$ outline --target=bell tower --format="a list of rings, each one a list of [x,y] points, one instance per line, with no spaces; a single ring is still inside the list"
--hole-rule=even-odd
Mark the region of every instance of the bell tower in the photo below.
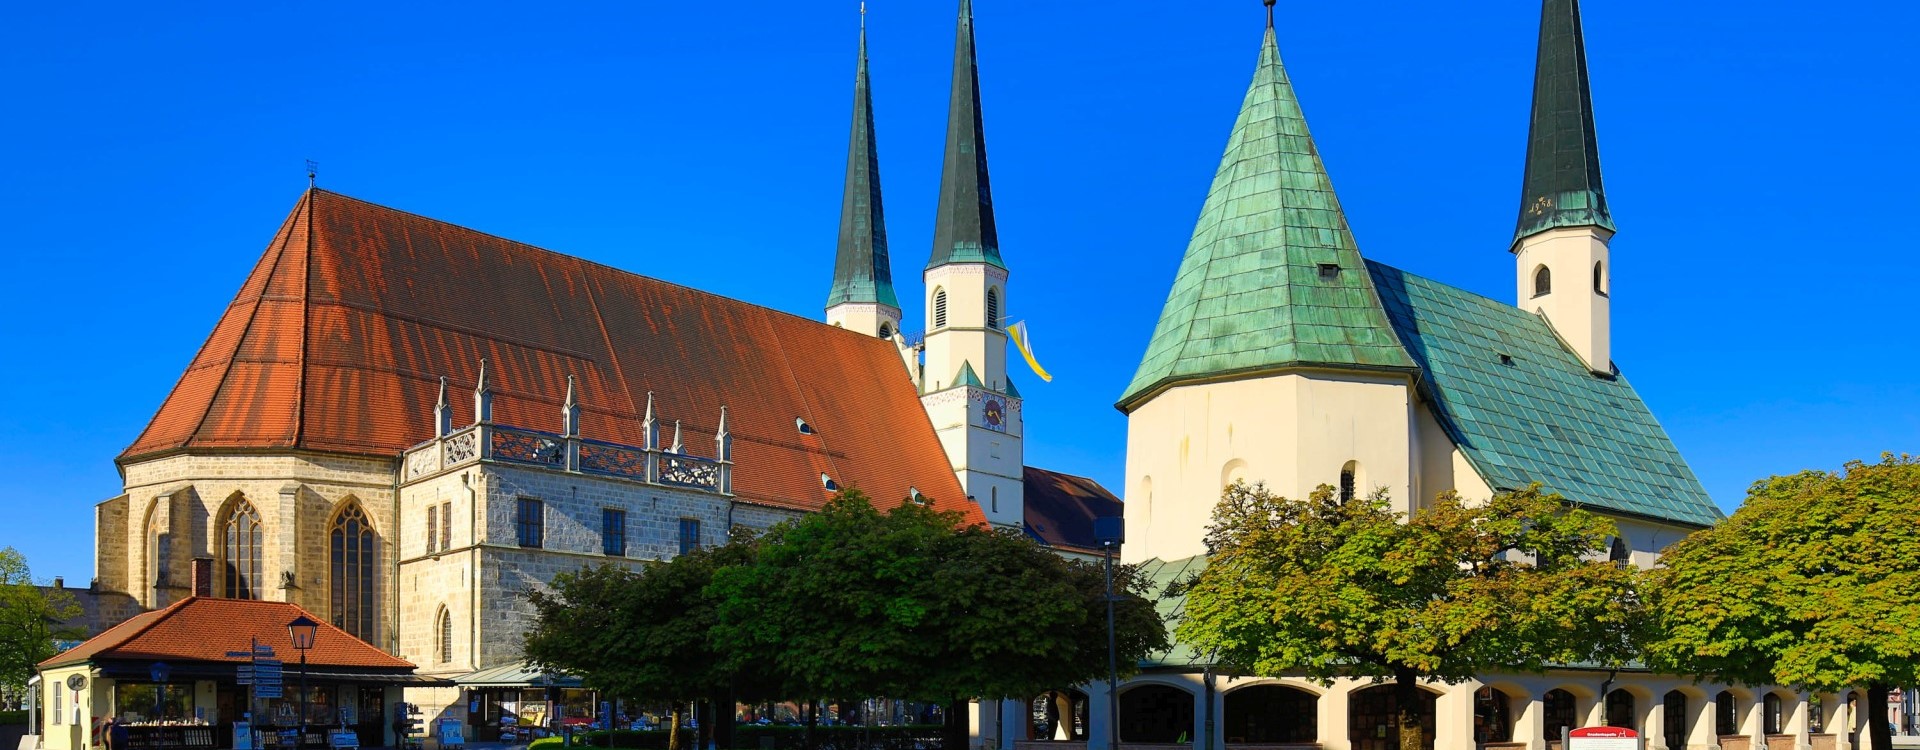
[[[1020,397],[1006,376],[1006,315],[1008,270],[999,253],[991,196],[979,92],[970,0],[960,0],[949,118],[933,250],[925,272],[926,330],[921,378],[923,401],[964,488],[994,525],[1018,527],[1023,523],[1023,453]]]
[[[1530,131],[1519,219],[1512,251],[1516,262],[1517,306],[1541,315],[1593,373],[1610,374],[1610,296],[1611,285],[1610,242],[1615,230],[1603,191],[1578,0],[1544,0]]]
[[[864,4],[862,9],[851,133],[833,280],[826,308],[827,323],[885,339],[896,339],[900,326],[901,313],[891,279],[868,68]]]

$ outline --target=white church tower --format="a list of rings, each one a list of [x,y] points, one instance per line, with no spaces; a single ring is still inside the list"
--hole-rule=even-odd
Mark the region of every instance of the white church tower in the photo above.
[[[1609,242],[1615,231],[1603,192],[1578,0],[1548,0],[1542,17],[1532,116],[1521,207],[1514,245],[1518,307],[1542,315],[1593,373],[1612,373],[1610,348],[1610,273]]]
[[[970,0],[960,2],[946,146],[933,249],[924,275],[926,322],[924,360],[921,373],[922,401],[966,491],[994,525],[1020,528],[1024,517],[1021,399],[1006,375],[1005,315],[1008,271],[1000,256],[991,198],[976,66]]]
[[[1205,530],[1223,487],[1236,481],[1261,482],[1278,494],[1299,499],[1324,483],[1350,495],[1385,488],[1398,511],[1414,508],[1415,363],[1394,331],[1340,206],[1278,52],[1274,31],[1269,20],[1253,78],[1143,361],[1117,406],[1128,415],[1125,560],[1177,559],[1204,553]]]

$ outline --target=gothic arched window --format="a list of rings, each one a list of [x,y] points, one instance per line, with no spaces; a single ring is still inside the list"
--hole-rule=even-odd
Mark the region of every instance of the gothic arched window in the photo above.
[[[1537,297],[1550,293],[1551,289],[1551,275],[1550,271],[1546,266],[1542,265],[1536,269],[1534,276],[1534,288],[1533,295]]]
[[[452,625],[450,612],[442,606],[437,624],[438,642],[437,654],[439,662],[444,664],[452,662],[453,648],[453,642]]]
[[[1602,295],[1606,294],[1604,267],[1603,262],[1596,261],[1593,271],[1593,288],[1595,292]]]
[[[892,327],[887,322],[882,322],[879,327],[878,332],[879,338],[886,339],[891,339],[893,334]]]
[[[944,288],[936,288],[933,297],[933,324],[935,328],[945,327],[947,320],[947,296]]]
[[[336,626],[365,641],[374,641],[377,612],[375,590],[375,577],[378,563],[376,538],[364,510],[356,503],[351,503],[335,518],[330,534],[331,590],[330,594],[331,620]]]
[[[1357,496],[1358,480],[1358,461],[1349,461],[1342,468],[1339,479],[1339,499],[1343,502],[1351,501]]]
[[[990,329],[1000,329],[1000,302],[998,290],[990,287],[987,291],[986,304],[986,327]]]
[[[224,579],[222,593],[223,597],[237,599],[262,599],[262,567],[263,533],[259,515],[255,508],[244,498],[236,497],[222,525],[222,570]]]

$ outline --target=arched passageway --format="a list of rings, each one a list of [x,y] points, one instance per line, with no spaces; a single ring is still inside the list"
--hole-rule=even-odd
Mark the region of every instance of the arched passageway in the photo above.
[[[1087,741],[1088,695],[1078,690],[1066,689],[1049,691],[1033,698],[1029,703],[1028,739],[1034,741]]]
[[[1223,734],[1226,744],[1272,744],[1311,743],[1317,740],[1318,697],[1306,690],[1282,685],[1256,685],[1231,691],[1224,695],[1225,724]]]
[[[1349,739],[1352,750],[1400,750],[1400,735],[1398,725],[1399,702],[1395,696],[1395,685],[1377,685],[1352,692],[1349,697]],[[1435,736],[1436,694],[1423,689],[1417,691],[1419,704],[1416,708],[1423,728],[1423,750],[1433,750]]]
[[[1125,690],[1119,696],[1120,723],[1120,741],[1124,743],[1168,744],[1192,742],[1194,734],[1194,698],[1192,694],[1169,686],[1148,684]]]

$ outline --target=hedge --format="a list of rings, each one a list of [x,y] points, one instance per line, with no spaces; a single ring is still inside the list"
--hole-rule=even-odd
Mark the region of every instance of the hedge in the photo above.
[[[819,750],[938,750],[942,728],[939,724],[882,727],[840,726],[818,726],[814,728],[814,745]],[[790,725],[736,725],[732,750],[762,750],[765,746],[777,750],[800,750],[806,746],[806,727]],[[575,733],[573,741],[574,746],[628,750],[667,750],[669,730],[619,730],[612,732],[596,730]],[[564,742],[559,736],[535,739],[527,750],[560,750]],[[690,742],[695,730],[683,728],[684,742]],[[771,742],[763,746],[763,739]]]
[[[28,711],[22,710],[17,711],[0,711],[0,725],[24,725],[28,723]]]

